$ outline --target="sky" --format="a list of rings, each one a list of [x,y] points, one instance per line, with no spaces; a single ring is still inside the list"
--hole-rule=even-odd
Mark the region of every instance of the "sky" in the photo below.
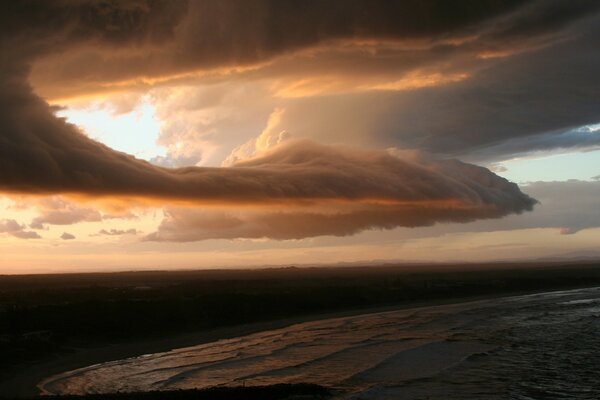
[[[579,0],[436,1],[330,0],[303,2],[287,0],[123,0],[27,0],[0,4],[0,274],[406,262],[469,262],[600,257],[600,79],[600,2]]]

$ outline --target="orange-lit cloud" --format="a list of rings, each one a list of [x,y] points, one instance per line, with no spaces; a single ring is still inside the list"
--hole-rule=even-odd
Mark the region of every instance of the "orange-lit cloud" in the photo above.
[[[328,235],[335,236],[349,236],[368,229],[391,229],[399,227],[411,227],[426,226],[441,222],[469,222],[477,219],[496,218],[506,215],[506,211],[495,205],[471,204],[457,200],[435,201],[426,200],[409,202],[402,204],[388,204],[368,203],[359,205],[340,204],[333,210],[315,208],[285,207],[275,211],[239,210],[229,210],[217,211],[188,208],[171,208],[166,210],[164,219],[156,232],[150,234],[145,239],[151,241],[169,241],[182,242],[212,239],[261,238],[286,240]]]
[[[13,219],[2,219],[0,222],[0,234],[7,234],[14,237],[21,239],[39,239],[40,235],[34,231],[30,231],[26,230],[26,226],[19,223]]]
[[[346,236],[368,229],[390,229],[401,226],[408,227],[431,225],[437,222],[465,222],[487,218],[498,218],[509,214],[531,210],[535,201],[520,192],[516,186],[485,169],[451,160],[445,161],[434,160],[414,152],[398,152],[394,155],[383,152],[328,147],[306,142],[293,142],[280,144],[258,156],[238,162],[230,169],[249,168],[266,168],[286,172],[286,176],[291,177],[297,173],[311,178],[300,186],[292,179],[282,181],[283,186],[273,185],[267,190],[275,197],[287,190],[310,186],[312,190],[323,191],[325,196],[318,198],[314,195],[305,198],[290,196],[287,202],[279,202],[266,207],[256,207],[257,202],[253,208],[169,208],[157,232],[147,236],[147,240],[168,241],[190,241],[219,238],[254,238],[293,239],[325,235]]]
[[[58,197],[49,197],[38,200],[35,205],[39,214],[30,222],[30,227],[34,229],[43,229],[45,225],[49,224],[56,225],[69,225],[84,221],[89,222],[96,222],[102,220],[102,215],[97,210],[90,208],[82,207],[74,203],[68,202]]]
[[[33,63],[30,80],[42,96],[57,101],[77,97],[143,89],[166,84],[176,85],[200,79],[204,81],[243,74],[253,77],[295,75],[301,70],[314,83],[343,72],[364,77],[388,75],[383,81],[401,80],[406,73],[437,64],[441,71],[451,63],[463,64],[466,58],[476,60],[477,56],[535,49],[557,38],[553,25],[539,17],[547,15],[554,24],[562,27],[594,10],[597,6],[593,4],[519,6],[518,2],[481,1],[476,4],[447,4],[442,1],[428,0],[425,7],[412,2],[398,2],[354,0],[341,5],[334,2],[313,3],[299,7],[292,2],[257,1],[250,5],[242,1],[227,1],[128,2],[99,4],[92,2],[25,2],[21,5],[8,7],[4,15],[14,14],[8,26],[12,26],[12,35],[33,46],[38,54]],[[53,15],[53,20],[48,22],[47,15]],[[342,89],[336,84],[335,91]],[[37,29],[22,29],[33,26]]]
[[[280,97],[305,97],[323,95],[340,94],[352,92],[369,91],[405,91],[438,86],[459,82],[468,78],[470,73],[453,73],[445,74],[438,72],[422,72],[417,70],[400,77],[372,79],[370,83],[368,79],[362,79],[358,80],[351,77],[344,79],[337,76],[326,76],[305,78],[295,81],[279,83],[274,86],[275,96]]]
[[[300,6],[292,2],[248,1],[187,2],[26,2],[3,5],[0,46],[3,56],[0,67],[0,191],[39,196],[59,194],[113,207],[118,215],[125,215],[134,204],[168,206],[168,215],[151,239],[170,241],[243,237],[298,238],[323,235],[349,235],[366,229],[429,225],[438,222],[462,222],[530,211],[536,202],[510,183],[484,169],[455,161],[339,147],[331,143],[425,149],[447,156],[502,143],[507,139],[569,129],[597,118],[596,65],[581,57],[595,47],[591,34],[571,48],[559,48],[567,61],[552,53],[553,46],[578,37],[571,29],[594,33],[585,18],[597,12],[598,4],[579,2],[571,4],[488,2],[451,4],[441,1],[413,2],[318,2]],[[163,166],[202,165],[184,168],[164,168],[116,151],[90,139],[73,126],[58,118],[39,94],[54,100],[118,92],[125,93],[118,110],[130,109],[138,91],[156,88],[156,100],[163,125],[159,143],[168,149],[168,157],[153,160]],[[106,214],[89,205],[40,208],[33,226],[98,221]],[[174,86],[201,82],[209,88],[193,98],[188,90]],[[306,141],[287,142],[288,128],[292,135],[330,143],[326,146]],[[249,91],[234,100],[221,100],[236,87]],[[251,118],[254,125],[267,126],[255,140],[257,130],[242,130]],[[171,102],[160,97],[170,90],[186,92]],[[505,59],[526,55],[533,57],[512,63]],[[568,77],[550,83],[546,76]],[[21,224],[4,227],[18,233]],[[225,168],[208,168],[225,160]]]

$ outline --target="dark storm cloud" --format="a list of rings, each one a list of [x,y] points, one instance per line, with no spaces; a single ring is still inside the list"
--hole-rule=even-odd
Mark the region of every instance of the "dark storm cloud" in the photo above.
[[[329,74],[347,74],[349,64],[356,75],[349,77],[354,81],[368,80],[368,74],[375,72],[392,79],[391,73],[430,67],[436,72],[460,73],[464,67],[472,76],[462,82],[439,88],[426,89],[407,94],[374,96],[363,101],[344,98],[341,108],[378,109],[371,117],[355,110],[343,109],[351,127],[363,125],[373,140],[387,146],[405,145],[437,152],[448,151],[456,155],[512,138],[565,130],[593,122],[598,105],[598,80],[594,78],[600,63],[595,50],[599,45],[596,15],[600,5],[598,1],[401,1],[368,1],[364,0],[304,2],[286,1],[94,1],[4,2],[0,20],[3,80],[15,81],[11,100],[31,101],[32,97],[25,85],[29,65],[34,65],[36,83],[58,95],[110,87],[111,83],[143,77],[144,81],[192,70],[256,64],[301,49],[341,40],[352,41],[371,40],[420,41],[422,50],[404,51],[392,58],[385,50],[362,68],[364,56],[315,63],[313,73],[330,68]],[[474,62],[476,54],[520,52],[537,48],[545,49],[491,62]],[[305,136],[322,134],[318,126]],[[355,119],[378,118],[370,124]],[[268,68],[264,71],[275,75],[283,72]],[[326,115],[344,124],[340,115]],[[340,104],[328,104],[334,114]],[[363,102],[373,102],[374,106],[366,108]],[[342,127],[340,135],[352,132]],[[322,106],[315,100],[313,109]]]
[[[599,132],[586,132],[584,126],[600,122],[600,80],[596,78],[600,67],[600,19],[596,16],[590,20],[581,22],[572,33],[573,39],[537,50],[500,58],[473,73],[469,78],[449,85],[397,92],[372,92],[294,99],[287,101],[285,118],[282,122],[282,129],[293,129],[295,135],[315,138],[324,137],[333,142],[347,142],[348,138],[384,146],[410,147],[462,158],[475,152],[478,161],[505,157],[515,153],[564,148],[580,148],[597,146],[600,141]],[[331,130],[331,120],[336,120],[337,131]]]
[[[584,128],[555,132],[544,134],[530,135],[520,138],[516,138],[508,140],[496,145],[492,145],[471,151],[467,158],[476,161],[489,161],[506,159],[507,156],[514,157],[521,155],[525,155],[534,151],[569,150],[573,151],[582,150],[595,150],[600,148],[600,132],[591,130]]]
[[[53,115],[50,106],[33,94],[26,82],[26,70],[17,68],[21,60],[4,59],[4,65],[11,73],[0,75],[0,120],[2,127],[0,138],[0,188],[7,192],[30,193],[81,193],[91,195],[109,195],[142,196],[190,200],[198,202],[228,202],[236,204],[324,200],[358,200],[373,199],[395,201],[421,201],[453,199],[474,204],[501,208],[505,212],[519,212],[531,208],[533,201],[508,182],[495,185],[504,181],[492,174],[475,169],[485,177],[483,182],[473,186],[462,184],[454,185],[452,181],[437,173],[416,174],[422,181],[409,180],[403,162],[390,156],[345,152],[305,143],[284,147],[264,158],[231,168],[191,168],[171,170],[160,168],[115,151],[88,138],[71,125]],[[126,31],[137,35],[136,22],[131,26],[125,23]],[[42,42],[51,40],[40,36],[34,31],[34,39]],[[117,22],[114,29],[119,33],[121,25]],[[5,38],[2,43],[4,49],[9,45]],[[76,24],[74,30],[85,29]],[[113,25],[108,23],[106,29],[111,30]]]
[[[248,1],[240,0],[208,0],[204,1],[147,1],[114,2],[110,1],[63,1],[11,3],[5,6],[6,34],[32,42],[38,50],[51,57],[58,50],[70,50],[55,56],[46,70],[42,65],[41,78],[75,86],[91,83],[99,84],[115,81],[172,74],[202,68],[225,67],[258,63],[279,55],[332,40],[349,39],[430,39],[449,36],[513,9],[524,1],[469,1],[449,2],[440,0],[386,1],[358,0],[341,1],[331,0],[308,2],[269,0]]]
[[[28,50],[27,55],[34,55],[39,52],[48,52],[61,50],[87,42],[92,46],[110,45],[114,46],[127,45],[142,45],[146,43],[159,43],[172,37],[173,29],[186,11],[187,2],[162,0],[51,0],[47,1],[24,0],[12,2],[3,2],[0,8],[0,32],[2,36],[2,45],[17,50]]]
[[[146,240],[181,242],[220,238],[230,239],[239,238],[297,239],[325,235],[346,236],[368,229],[390,229],[401,226],[406,227],[426,226],[441,222],[467,222],[479,219],[495,218],[532,209],[535,201],[520,192],[517,186],[483,168],[453,160],[434,160],[415,153],[394,156],[380,151],[360,151],[322,146],[304,142],[279,146],[264,156],[237,163],[234,168],[266,169],[284,172],[289,179],[278,186],[269,186],[270,196],[278,197],[280,192],[299,187],[332,196],[331,199],[357,199],[355,195],[373,194],[363,197],[363,202],[321,203],[308,207],[291,203],[275,209],[215,209],[171,208],[166,211],[166,215],[157,232],[147,235]],[[299,174],[310,179],[298,186],[294,182]],[[384,195],[388,191],[393,196]]]
[[[163,220],[157,231],[147,236],[144,240],[155,241],[188,242],[210,239],[264,238],[280,240],[299,239],[320,236],[347,236],[371,229],[393,229],[399,227],[420,227],[446,222],[457,222],[464,223],[480,219],[499,218],[507,215],[507,211],[501,207],[481,205],[463,208],[452,205],[437,205],[429,203],[425,204],[395,206],[391,205],[368,205],[360,207],[339,208],[337,212],[306,211],[246,212],[242,214],[224,211],[209,211],[179,208],[167,209]]]
[[[464,164],[465,171],[476,171],[485,177],[484,183],[472,187],[447,179],[443,174],[429,172],[416,164],[413,171],[410,164],[384,153],[375,153],[338,149],[305,142],[296,142],[282,146],[263,157],[238,164],[230,168],[198,168],[164,169],[112,150],[86,137],[72,126],[46,112],[47,105],[38,100],[36,109],[29,104],[28,114],[2,107],[0,119],[11,122],[10,128],[2,133],[0,151],[0,188],[7,192],[28,193],[77,193],[103,195],[142,196],[203,202],[258,203],[316,200],[359,200],[376,199],[393,201],[455,199],[494,205],[497,200],[513,202],[515,212],[531,207],[531,201],[509,182],[499,186],[506,190],[497,190],[496,181],[505,182],[486,170]],[[408,171],[413,172],[421,181],[414,180]],[[500,199],[493,198],[497,194],[503,195]],[[493,185],[487,189],[485,181]]]
[[[452,153],[456,155],[468,150],[526,136],[556,134],[536,143],[522,142],[524,150],[535,150],[540,146],[544,148],[559,147],[575,147],[575,142],[566,140],[568,135],[555,135],[589,124],[597,123],[600,119],[597,111],[600,107],[600,84],[596,76],[600,66],[600,58],[596,50],[600,44],[600,28],[587,26],[585,37],[536,52],[510,57],[469,80],[437,93],[434,89],[416,95],[401,112],[408,120],[410,112],[426,106],[433,112],[413,125],[401,125],[407,134],[409,143],[432,151]],[[589,135],[581,137],[583,145],[588,139],[597,143],[597,136]],[[548,139],[555,141],[552,145]],[[575,139],[576,134],[569,137]]]
[[[566,27],[573,21],[589,15],[597,11],[600,6],[594,0],[578,0],[572,1],[550,0],[539,0],[525,4],[510,15],[502,17],[492,23],[490,28],[484,36],[490,40],[509,40],[516,39],[521,40],[540,35],[557,32]]]
[[[103,83],[142,76],[149,77],[200,68],[225,67],[256,63],[296,50],[336,40],[390,39],[397,40],[423,39],[432,41],[473,34],[493,41],[500,37],[516,37],[521,29],[534,30],[541,36],[558,26],[565,26],[598,6],[598,2],[570,2],[548,20],[522,17],[550,7],[544,2],[519,8],[517,2],[381,1],[324,1],[320,2],[256,1],[154,2],[60,1],[52,2],[6,2],[1,5],[0,72],[0,190],[23,193],[80,193],[90,195],[141,196],[206,203],[256,204],[334,201],[368,202],[375,201],[392,203],[381,208],[353,209],[345,215],[326,214],[330,225],[340,224],[340,231],[333,231],[316,222],[322,216],[305,212],[286,216],[295,221],[312,221],[314,228],[285,233],[277,215],[260,217],[268,225],[266,230],[245,229],[236,236],[288,238],[327,234],[349,234],[372,227],[415,226],[442,221],[460,221],[496,217],[531,209],[535,201],[519,191],[518,187],[482,168],[453,161],[407,160],[379,152],[365,152],[327,147],[304,142],[279,147],[267,155],[227,168],[161,168],[115,151],[84,136],[75,127],[54,116],[49,105],[34,94],[27,81],[28,67],[40,56],[64,57],[74,63],[59,65],[58,81],[65,85],[70,79]],[[429,120],[428,124],[444,124],[444,131],[430,125],[424,130],[415,129],[406,142],[435,150],[443,148],[451,151],[519,135],[496,125],[495,110],[517,112],[506,118],[526,122],[525,134],[548,128],[567,127],[590,119],[589,110],[596,109],[596,86],[585,87],[595,65],[577,51],[591,52],[593,42],[585,41],[562,51],[567,61],[556,61],[553,54],[543,53],[532,63],[544,77],[563,78],[565,68],[576,67],[565,79],[553,79],[549,90],[538,80],[499,99],[485,96],[505,88],[504,81],[476,81],[468,86],[457,86],[458,93],[446,93],[446,103],[426,105],[433,108],[452,104],[448,111],[452,116],[465,98],[468,104],[482,104],[483,114],[471,113],[444,121]],[[531,130],[523,106],[541,109],[538,90],[545,96],[556,94],[568,87],[577,87],[544,111],[552,113]],[[497,70],[499,76],[524,79],[532,70],[508,66]],[[474,122],[485,122],[488,130],[476,131]],[[416,202],[410,213],[402,206],[404,202]],[[414,107],[432,99],[415,97]],[[526,22],[506,23],[512,15]],[[584,107],[575,98],[593,99]],[[565,101],[573,107],[561,109]],[[345,226],[338,217],[350,221]],[[458,133],[443,136],[442,132]]]
[[[183,2],[86,2],[34,3],[35,8],[41,8],[63,22],[55,25],[41,20],[36,39],[39,48],[50,49],[41,62],[34,63],[33,78],[37,88],[47,95],[55,98],[111,89],[111,83],[146,86],[151,82],[190,71],[256,65],[279,56],[337,41],[391,40],[410,43],[416,41],[429,50],[392,59],[381,52],[377,68],[399,72],[408,67],[426,67],[436,63],[447,64],[450,57],[481,52],[508,51],[546,44],[562,30],[600,8],[599,2],[581,0],[577,1],[369,1],[363,0],[306,2],[267,0],[251,1],[214,0]],[[362,62],[360,57],[353,57],[352,64],[359,69]],[[317,64],[317,69],[326,69],[330,62],[326,60]],[[300,67],[286,68],[286,74],[291,72]]]

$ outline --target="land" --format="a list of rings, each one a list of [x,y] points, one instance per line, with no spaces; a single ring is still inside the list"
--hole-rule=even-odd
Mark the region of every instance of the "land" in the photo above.
[[[326,399],[330,397],[332,393],[326,388],[318,385],[310,384],[275,384],[277,385],[246,387],[218,387],[199,390],[186,390],[125,393],[105,394],[100,394],[81,396],[55,396],[52,400],[193,400],[288,400],[311,400]]]
[[[465,265],[398,265],[334,268],[286,268],[251,270],[170,271],[18,276],[0,276],[0,398],[28,397],[37,394],[36,384],[50,375],[100,362],[167,350],[284,326],[303,321],[390,309],[473,300],[479,298],[583,287],[600,286],[600,262],[584,262]]]

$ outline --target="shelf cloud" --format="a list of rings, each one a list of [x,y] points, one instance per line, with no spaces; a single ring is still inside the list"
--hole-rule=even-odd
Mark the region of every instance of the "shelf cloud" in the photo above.
[[[517,186],[483,168],[453,160],[435,160],[417,152],[399,152],[369,151],[319,145],[310,142],[302,141],[279,145],[260,156],[236,163],[230,170],[270,170],[285,173],[280,185],[267,184],[266,190],[270,193],[269,198],[278,198],[285,193],[292,193],[285,202],[273,207],[203,209],[184,207],[165,209],[166,216],[157,231],[147,236],[145,240],[164,241],[192,241],[208,239],[261,238],[282,239],[297,239],[325,235],[346,236],[368,229],[386,229],[432,225],[439,222],[467,222],[479,219],[497,218],[510,214],[532,210],[536,201],[521,192]],[[299,202],[300,198],[311,201]]]

